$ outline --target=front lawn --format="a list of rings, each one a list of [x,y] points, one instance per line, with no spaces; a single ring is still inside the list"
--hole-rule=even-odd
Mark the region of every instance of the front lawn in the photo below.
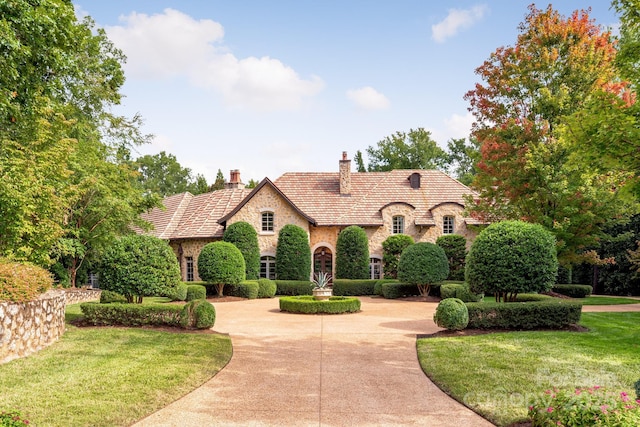
[[[23,416],[38,426],[126,426],[158,410],[194,389],[212,377],[229,362],[232,354],[230,337],[217,334],[116,327],[80,328],[67,324],[67,330],[61,339],[50,347],[31,356],[0,365],[0,410],[20,410]],[[67,322],[80,314],[79,304],[67,306]]]
[[[419,339],[417,343],[418,355],[423,371],[443,390],[499,426],[505,426],[518,421],[526,420],[528,407],[532,400],[553,387],[565,388],[603,386],[612,391],[626,392],[635,397],[633,385],[640,377],[640,312],[627,313],[582,313],[581,325],[589,328],[589,332],[549,331],[537,331],[494,333],[482,335],[428,338]]]

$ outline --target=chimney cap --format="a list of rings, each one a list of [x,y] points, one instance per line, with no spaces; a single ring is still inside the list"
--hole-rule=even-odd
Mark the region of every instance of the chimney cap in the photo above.
[[[343,151],[342,154],[342,160],[347,160],[347,151]]]

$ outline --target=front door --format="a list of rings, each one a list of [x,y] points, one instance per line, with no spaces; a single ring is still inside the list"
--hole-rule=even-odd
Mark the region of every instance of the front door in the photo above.
[[[314,268],[313,272],[315,277],[320,272],[329,274],[333,276],[332,267],[332,253],[330,249],[326,247],[320,247],[315,250],[314,255],[314,262],[313,264]]]

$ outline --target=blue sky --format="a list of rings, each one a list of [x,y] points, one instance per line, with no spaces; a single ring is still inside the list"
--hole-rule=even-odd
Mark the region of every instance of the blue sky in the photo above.
[[[240,169],[242,180],[274,178],[288,171],[336,171],[342,151],[348,151],[349,158],[395,132],[424,127],[443,148],[449,139],[467,137],[472,120],[463,97],[479,80],[473,71],[499,46],[513,45],[530,2],[515,0],[481,1],[373,0],[369,1],[249,0],[79,0],[75,2],[77,13],[90,15],[127,57],[125,99],[116,112],[128,115],[140,113],[145,120],[144,132],[154,134],[154,143],[141,148],[139,154],[154,154],[164,150],[174,154],[181,164],[213,181],[219,168],[228,179],[230,169]],[[591,16],[599,25],[616,28],[617,19],[607,0],[582,1],[561,0],[553,6],[566,16],[576,9],[591,7]],[[549,3],[535,3],[542,10]]]

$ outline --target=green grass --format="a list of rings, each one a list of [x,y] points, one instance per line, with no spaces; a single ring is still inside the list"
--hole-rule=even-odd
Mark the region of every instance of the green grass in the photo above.
[[[539,331],[495,333],[483,335],[419,339],[417,343],[418,355],[423,371],[443,390],[499,426],[504,426],[527,419],[527,409],[532,400],[551,387],[569,388],[599,385],[618,392],[624,391],[634,396],[633,383],[640,379],[640,312],[625,313],[583,313],[581,324],[589,328],[589,332]]]
[[[207,381],[229,362],[232,352],[230,337],[221,335],[180,332],[167,332],[149,329],[105,327],[101,328],[78,328],[67,324],[67,331],[57,343],[31,356],[0,365],[0,410],[19,409],[28,420],[39,426],[126,426],[163,407]],[[67,321],[80,315],[79,304],[67,306]]]
[[[593,295],[586,298],[577,299],[585,305],[609,305],[632,304],[640,304],[640,300],[628,298],[620,297],[596,296]]]

